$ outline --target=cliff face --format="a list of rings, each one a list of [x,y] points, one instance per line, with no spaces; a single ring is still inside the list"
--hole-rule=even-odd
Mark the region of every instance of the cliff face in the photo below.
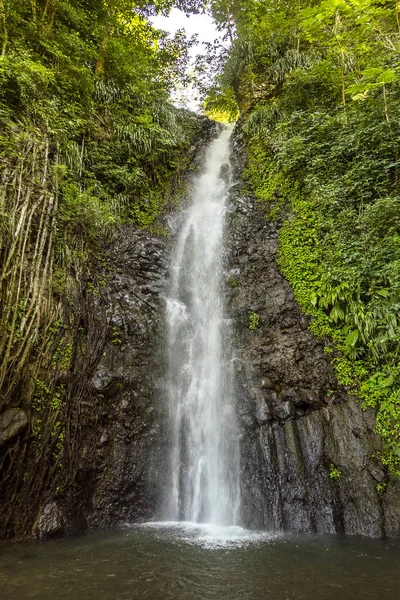
[[[333,369],[321,343],[308,330],[309,322],[301,313],[289,285],[280,273],[276,260],[279,224],[266,222],[261,206],[238,184],[232,187],[226,234],[227,311],[234,324],[232,333],[236,370],[236,386],[242,430],[241,438],[243,517],[245,526],[302,532],[362,534],[375,537],[400,535],[400,484],[391,479],[375,455],[380,447],[380,439],[374,432],[375,416],[372,410],[363,411],[359,402],[338,385]],[[163,294],[167,286],[169,254],[180,216],[172,213],[164,218],[169,237],[155,237],[128,227],[117,235],[108,252],[109,274],[99,307],[108,336],[90,381],[102,407],[88,439],[95,437],[95,444],[83,446],[76,500],[90,525],[107,525],[151,518],[156,512],[161,491],[155,488],[165,452],[164,425],[167,419],[162,386],[165,357],[163,351]],[[243,155],[237,141],[234,148],[234,181],[240,181]]]
[[[97,426],[96,454],[97,468],[93,474],[93,487],[89,496],[89,523],[95,525],[111,525],[116,523],[150,518],[154,511],[154,499],[148,494],[148,461],[151,450],[157,442],[153,426],[154,384],[158,371],[157,342],[162,320],[162,302],[160,294],[164,284],[166,272],[166,241],[160,238],[127,228],[119,234],[116,242],[110,249],[110,261],[113,267],[106,289],[105,324],[111,333],[91,379],[105,406],[101,421]],[[94,465],[89,464],[90,471]]]
[[[166,241],[127,225],[114,239],[107,249],[107,267],[101,292],[92,299],[86,322],[81,321],[82,330],[92,320],[96,335],[87,335],[79,343],[86,346],[84,355],[95,357],[90,363],[81,363],[82,391],[75,400],[69,419],[71,444],[68,453],[64,452],[58,473],[41,482],[40,494],[27,497],[21,473],[13,472],[3,484],[1,498],[3,509],[3,536],[8,537],[26,537],[32,533],[39,538],[58,536],[66,532],[80,531],[88,526],[108,526],[123,522],[150,518],[154,511],[155,503],[148,486],[149,455],[156,442],[155,429],[152,429],[155,381],[157,374],[157,343],[162,311],[160,292],[165,280],[166,270]],[[25,455],[24,469],[35,469],[31,449],[35,443],[29,425],[25,422],[25,427],[15,432],[1,447],[5,457],[16,443]],[[74,390],[74,383],[64,373],[65,385]],[[20,491],[17,499],[9,497],[16,488]],[[40,461],[36,466],[38,479],[42,469]]]
[[[234,324],[233,342],[236,359],[236,386],[243,429],[241,444],[244,518],[246,525],[303,532],[362,534],[369,536],[398,536],[400,532],[400,482],[391,480],[376,456],[381,440],[374,433],[375,416],[372,410],[362,410],[359,402],[338,385],[331,365],[320,342],[308,330],[309,321],[301,314],[290,287],[279,271],[276,261],[278,224],[267,222],[260,205],[237,184],[232,191],[227,235],[228,241],[228,258],[227,293],[229,312]],[[236,139],[234,150],[235,180],[240,181],[244,153]]]
[[[226,281],[227,315],[233,320],[232,337],[236,368],[236,387],[242,432],[240,440],[241,454],[243,521],[249,527],[304,532],[362,534],[370,536],[400,536],[400,484],[390,478],[375,456],[381,444],[374,432],[374,412],[362,410],[359,402],[339,386],[321,343],[308,330],[308,325],[276,263],[278,224],[266,222],[261,208],[239,182],[232,187],[226,227]],[[171,211],[162,222],[171,234],[167,237],[152,235],[127,224],[106,248],[107,264],[100,293],[91,297],[78,325],[85,333],[80,341],[83,358],[78,381],[70,381],[67,373],[61,375],[70,392],[69,453],[62,458],[61,473],[40,480],[41,463],[33,464],[35,442],[31,415],[21,412],[3,413],[0,423],[1,472],[5,478],[0,497],[3,509],[2,535],[18,537],[33,535],[44,538],[94,526],[107,526],[152,518],[156,513],[161,491],[157,487],[167,444],[164,433],[167,418],[162,386],[165,357],[163,352],[164,306],[163,295],[167,286],[169,254],[180,216]],[[243,154],[236,137],[233,153],[234,180],[240,182]],[[36,468],[36,487],[28,498],[22,475]],[[19,473],[11,471],[13,457],[19,457]],[[214,132],[208,128],[203,143]],[[48,453],[55,451],[49,440]]]
[[[308,330],[309,321],[302,315],[289,285],[280,272],[276,262],[279,224],[266,222],[262,209],[240,183],[232,187],[226,233],[227,311],[234,324],[232,333],[236,370],[236,388],[242,431],[241,437],[243,517],[245,526],[300,532],[361,534],[374,537],[400,535],[400,484],[390,478],[376,456],[381,440],[374,432],[375,416],[372,410],[362,410],[360,403],[338,384],[332,367],[321,343]],[[103,396],[104,409],[96,424],[96,451],[82,462],[81,480],[86,482],[86,515],[91,525],[106,525],[150,518],[155,515],[161,491],[154,488],[166,445],[163,426],[167,417],[163,400],[162,379],[165,359],[162,346],[164,293],[168,276],[168,257],[179,219],[172,214],[164,221],[171,236],[163,239],[127,228],[118,235],[108,254],[112,275],[108,277],[102,310],[110,334],[91,380],[97,394]],[[234,149],[234,181],[240,181],[243,152],[236,141]]]
[[[174,226],[176,207],[173,196],[159,222],[160,234],[150,233],[130,223],[123,226],[101,250],[100,260],[94,261],[90,281],[82,277],[66,300],[73,309],[74,319],[62,325],[61,330],[71,341],[66,361],[60,356],[56,339],[54,354],[57,358],[57,368],[50,360],[50,369],[54,371],[56,393],[52,396],[43,384],[46,394],[34,396],[34,403],[27,394],[21,393],[17,404],[0,413],[0,537],[17,538],[35,536],[41,539],[83,530],[88,526],[108,526],[152,518],[159,499],[154,487],[153,455],[162,456],[160,426],[165,418],[164,414],[156,418],[157,408],[163,406],[159,385],[163,369],[162,340],[164,307],[163,294],[168,277],[168,259],[173,235],[165,235]],[[201,160],[201,150],[215,132],[215,125],[206,118],[199,121],[199,132],[188,154],[189,168],[195,168]],[[64,424],[61,438],[58,433],[62,420]]]

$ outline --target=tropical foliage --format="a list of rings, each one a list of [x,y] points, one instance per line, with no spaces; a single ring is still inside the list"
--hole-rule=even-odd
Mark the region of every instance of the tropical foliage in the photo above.
[[[398,4],[392,0],[325,0],[313,2],[285,3],[277,0],[216,3],[215,15],[224,28],[229,21],[233,43],[222,71],[205,104],[234,95],[242,113],[242,127],[248,155],[247,176],[269,219],[285,218],[280,232],[279,263],[304,311],[313,317],[310,329],[324,338],[341,382],[364,400],[364,406],[377,407],[377,431],[385,441],[380,458],[392,471],[400,473],[400,164],[399,158],[400,110],[400,25]]]
[[[199,128],[199,119],[186,111],[176,109],[169,103],[169,92],[176,82],[184,79],[189,43],[181,31],[173,39],[152,27],[148,17],[155,12],[170,9],[173,3],[167,0],[152,3],[124,0],[0,0],[0,333],[0,406],[22,406],[30,415],[30,426],[23,452],[11,446],[0,464],[0,482],[15,476],[9,483],[3,525],[12,527],[14,504],[28,498],[37,503],[46,480],[66,487],[73,476],[74,445],[79,442],[79,399],[86,393],[81,374],[91,370],[104,342],[105,333],[95,324],[102,281],[98,269],[107,265],[102,253],[103,241],[126,221],[141,227],[156,227],[156,218],[180,186],[180,175],[188,164],[188,151]],[[187,10],[197,10],[195,1],[175,3]],[[21,479],[30,460],[36,467]],[[71,375],[72,387],[64,378]]]
[[[170,8],[168,1],[153,4],[118,1],[50,0],[17,1],[3,0],[0,4],[1,25],[0,92],[0,158],[2,165],[0,220],[3,307],[0,328],[9,335],[2,338],[0,386],[4,385],[10,370],[29,362],[33,339],[38,340],[40,327],[52,303],[52,282],[58,293],[62,293],[61,278],[66,283],[72,268],[78,274],[91,253],[96,252],[101,238],[126,219],[143,226],[151,226],[176,183],[177,169],[197,125],[192,116],[171,106],[168,99],[174,80],[183,78],[189,42],[180,33],[172,40],[153,28],[146,18],[148,12]],[[9,379],[3,394],[6,400],[17,382],[16,377]]]

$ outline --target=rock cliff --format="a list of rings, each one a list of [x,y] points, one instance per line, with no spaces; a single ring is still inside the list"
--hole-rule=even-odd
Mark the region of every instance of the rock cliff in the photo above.
[[[374,537],[400,535],[400,482],[391,480],[376,457],[381,441],[374,433],[375,412],[362,410],[360,403],[339,386],[322,344],[308,330],[309,321],[302,315],[289,285],[280,272],[276,262],[279,223],[267,222],[262,209],[241,182],[232,187],[227,232],[227,294],[228,312],[234,323],[233,343],[236,362],[236,382],[243,433],[241,441],[244,521],[247,526],[301,532],[360,534]],[[240,182],[243,163],[243,151],[237,134],[234,145],[234,181]]]
[[[276,263],[279,223],[268,223],[261,208],[240,180],[244,157],[238,133],[234,138],[233,157],[234,170],[226,228],[226,302],[228,317],[232,319],[232,337],[238,406],[242,431],[240,439],[241,455],[243,523],[247,527],[303,532],[360,534],[375,537],[400,535],[400,482],[392,480],[376,457],[381,442],[374,432],[374,411],[363,411],[359,402],[338,384],[321,341],[314,338],[286,280],[282,276]],[[168,279],[169,254],[180,219],[175,208],[165,215],[162,224],[169,232],[169,236],[156,236],[128,225],[119,231],[106,249],[107,261],[102,292],[91,301],[91,319],[101,334],[97,337],[96,360],[82,367],[82,390],[71,418],[71,428],[79,429],[79,435],[72,448],[70,485],[59,488],[56,481],[45,481],[39,503],[28,505],[12,474],[6,477],[20,490],[20,499],[8,505],[4,486],[2,500],[10,507],[2,535],[22,537],[32,533],[39,539],[82,530],[87,526],[108,526],[152,518],[156,514],[161,492],[157,487],[165,453],[164,425],[167,418],[162,386],[164,366],[163,334],[164,294]],[[34,444],[26,413],[11,409],[0,418],[0,440],[4,454],[2,467],[5,474],[9,458],[21,448],[26,452],[25,467],[29,468],[29,444]],[[203,140],[216,133],[209,126]]]
[[[97,287],[84,280],[69,300],[79,312],[72,349],[73,366],[58,373],[58,383],[66,393],[65,409],[68,427],[64,434],[67,450],[55,460],[56,447],[54,439],[43,439],[38,418],[31,406],[22,399],[21,404],[26,410],[11,408],[0,414],[0,537],[22,538],[32,535],[40,539],[81,531],[87,527],[110,526],[152,518],[159,499],[153,488],[152,454],[161,455],[160,419],[155,420],[156,407],[160,406],[158,383],[164,367],[161,355],[164,307],[163,294],[168,276],[168,258],[173,236],[168,234],[168,228],[174,229],[175,217],[179,212],[177,199],[172,197],[159,223],[159,233],[151,233],[128,223],[103,247],[99,263],[93,266],[93,280],[101,283]],[[190,168],[195,169],[201,161],[202,148],[215,133],[216,125],[204,117],[201,121],[201,131],[190,149]],[[49,411],[49,419],[54,419],[54,411]],[[49,463],[56,464],[50,471]]]

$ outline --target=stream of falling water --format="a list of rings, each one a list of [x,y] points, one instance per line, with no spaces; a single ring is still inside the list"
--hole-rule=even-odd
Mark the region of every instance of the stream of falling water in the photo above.
[[[238,434],[229,349],[227,341],[229,324],[225,317],[222,287],[222,267],[224,227],[229,180],[229,141],[232,128],[227,128],[208,146],[203,172],[195,180],[189,206],[185,214],[172,259],[170,288],[167,300],[168,356],[168,396],[170,416],[170,457],[164,519],[174,521],[187,521],[227,526],[237,525],[239,516],[239,465]]]

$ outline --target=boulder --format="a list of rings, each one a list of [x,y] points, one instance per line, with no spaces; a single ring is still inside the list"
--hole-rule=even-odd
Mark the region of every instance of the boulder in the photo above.
[[[67,520],[65,512],[62,506],[55,500],[44,505],[41,510],[34,526],[33,533],[34,537],[39,540],[62,537],[65,533]]]
[[[22,409],[16,408],[10,408],[0,415],[0,446],[4,444],[17,435],[28,425],[28,418],[26,413]]]

